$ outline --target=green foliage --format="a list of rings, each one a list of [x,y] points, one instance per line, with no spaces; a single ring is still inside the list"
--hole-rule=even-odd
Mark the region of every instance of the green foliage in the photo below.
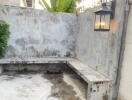
[[[49,3],[46,2],[46,0],[41,0],[41,2],[40,2],[44,8],[45,7],[48,11],[53,12],[65,12],[70,13],[74,12],[75,5],[75,1],[79,1],[77,0],[50,0],[51,4],[51,6],[47,4]]]
[[[9,25],[4,21],[0,20],[0,57],[3,57],[7,47],[7,43],[9,36]]]

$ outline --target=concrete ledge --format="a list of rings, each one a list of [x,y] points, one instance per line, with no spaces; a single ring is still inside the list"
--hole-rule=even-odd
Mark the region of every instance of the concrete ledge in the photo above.
[[[88,66],[84,64],[78,60],[71,58],[59,58],[53,57],[50,57],[46,58],[30,58],[24,59],[16,58],[4,59],[0,59],[0,66],[4,65],[13,64],[46,64],[50,63],[48,64],[57,63],[63,63],[68,64],[70,68],[71,68],[80,76],[87,82],[109,82],[110,80],[106,77],[100,73],[96,71]]]
[[[53,57],[50,57],[46,58],[27,58],[23,59],[17,58],[3,59],[0,60],[0,65],[5,64],[38,64],[51,63],[65,63],[69,60],[71,60],[71,58],[59,58]]]

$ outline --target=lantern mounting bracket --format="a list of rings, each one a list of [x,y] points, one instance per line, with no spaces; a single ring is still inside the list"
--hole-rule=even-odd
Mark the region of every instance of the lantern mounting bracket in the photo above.
[[[103,2],[101,5],[101,6],[103,9],[107,9],[111,10],[111,19],[113,19],[115,15],[115,8],[116,2],[117,1],[113,0],[109,2]]]

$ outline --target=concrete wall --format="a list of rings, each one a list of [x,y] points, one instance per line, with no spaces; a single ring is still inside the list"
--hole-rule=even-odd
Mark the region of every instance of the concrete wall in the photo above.
[[[8,22],[10,26],[10,37],[8,43],[8,49],[6,55],[6,57],[43,57],[47,56],[64,57],[74,57],[75,55],[74,49],[75,49],[76,23],[76,16],[72,14],[58,13],[51,13],[44,11],[39,10],[27,9],[17,7],[5,6],[0,6],[0,20],[4,20]]]
[[[77,53],[77,57],[84,62],[92,67],[96,69],[101,70],[105,73],[107,73],[107,69],[105,70],[106,65],[107,65],[109,56],[108,54],[108,50],[112,48],[109,47],[108,41],[110,40],[109,38],[110,36],[109,32],[94,32],[94,13],[92,12],[88,12],[90,13],[87,13],[79,15],[79,29],[78,27],[79,31],[79,32],[76,45],[77,45],[77,49],[76,47]]]
[[[132,100],[132,93],[131,95],[132,91],[132,26],[131,28],[132,24],[132,9],[131,7],[129,14],[127,29],[126,38],[125,46],[124,57],[122,68],[121,73],[121,77],[119,91],[119,100]]]
[[[126,0],[116,0],[116,7],[115,16],[113,20],[111,22],[111,31],[109,32],[95,32],[94,29],[94,16],[93,12],[85,13],[79,15],[78,20],[78,36],[77,40],[76,45],[77,58],[81,60],[83,62],[87,64],[96,70],[107,76],[112,80],[111,93],[111,100],[117,100],[115,99],[117,96],[117,90],[115,86],[116,82],[117,73],[118,69],[118,63],[120,51],[121,40],[123,28],[124,18],[125,5]]]

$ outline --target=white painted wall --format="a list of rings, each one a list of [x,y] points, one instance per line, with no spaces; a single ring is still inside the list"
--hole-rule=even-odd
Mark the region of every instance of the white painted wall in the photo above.
[[[40,5],[40,0],[35,0],[35,8],[38,9],[45,9],[41,6],[43,5]]]
[[[0,5],[9,5],[21,7],[26,7],[25,3],[27,3],[23,1],[25,0],[0,0]],[[43,10],[45,8],[43,7],[42,6],[39,1],[41,0],[33,0],[33,7],[31,8]],[[50,4],[50,0],[46,0],[47,3]]]
[[[20,6],[20,0],[0,0],[0,4],[3,5],[11,5],[16,6]]]
[[[131,8],[129,16],[128,24],[127,29],[126,38],[125,49],[124,54],[123,67],[121,73],[121,77],[119,91],[119,100],[132,100],[132,8]]]
[[[0,4],[4,5],[9,4],[9,0],[0,0]]]

